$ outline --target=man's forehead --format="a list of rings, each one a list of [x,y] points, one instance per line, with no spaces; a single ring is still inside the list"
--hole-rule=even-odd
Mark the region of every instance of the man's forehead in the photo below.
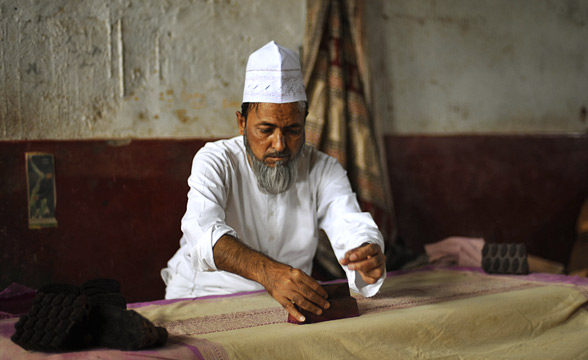
[[[288,120],[288,122],[303,123],[304,121],[304,108],[296,102],[292,103],[282,103],[278,104],[274,103],[252,103],[250,109],[255,113],[255,117],[259,121],[284,121]]]

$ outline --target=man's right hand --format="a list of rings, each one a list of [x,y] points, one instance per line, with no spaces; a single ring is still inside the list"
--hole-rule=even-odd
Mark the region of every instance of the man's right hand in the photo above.
[[[300,322],[305,322],[304,316],[296,309],[296,305],[303,309],[318,315],[322,314],[322,310],[330,308],[326,292],[316,281],[301,270],[278,262],[261,253],[250,248],[230,235],[225,235],[219,239],[213,248],[214,260],[217,268],[237,274],[261,284],[268,292],[278,302],[293,316]]]
[[[304,322],[305,318],[297,309],[295,305],[303,309],[318,315],[322,314],[323,309],[329,309],[330,303],[326,300],[327,296],[326,291],[311,277],[306,274],[301,270],[273,261],[267,265],[259,282],[264,286],[270,295],[277,301],[293,316],[300,322]]]

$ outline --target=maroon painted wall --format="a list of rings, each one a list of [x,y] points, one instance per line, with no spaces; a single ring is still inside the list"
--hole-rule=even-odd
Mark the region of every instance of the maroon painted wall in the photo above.
[[[0,247],[0,289],[15,281],[35,288],[50,282],[80,283],[94,277],[111,277],[119,280],[128,302],[161,299],[165,289],[158,272],[176,250],[181,235],[180,222],[186,206],[187,180],[193,155],[204,144],[205,140],[134,140],[129,145],[113,146],[105,141],[40,141],[0,142]],[[400,236],[413,249],[420,252],[424,243],[437,241],[451,235],[480,236],[492,241],[526,242],[532,254],[566,263],[575,238],[575,223],[582,203],[588,196],[588,136],[387,136],[385,144]],[[56,173],[57,201],[56,215],[59,225],[56,229],[28,230],[24,154],[27,150],[54,153]]]
[[[457,235],[475,237],[484,237],[487,241],[527,243],[529,253],[566,264],[576,236],[575,225],[582,203],[588,196],[588,135],[575,136],[571,135],[520,136],[485,135],[477,136],[387,136],[386,146],[390,179],[395,203],[399,234],[413,250],[422,251],[425,243],[437,241],[449,236]]]
[[[35,288],[45,283],[64,282],[77,284],[94,277],[110,277],[120,281],[123,293],[129,301],[149,300],[163,298],[164,286],[159,276],[159,271],[176,250],[181,235],[180,221],[186,206],[187,180],[193,155],[205,142],[200,140],[179,141],[175,140],[136,140],[125,146],[111,146],[105,141],[50,141],[0,142],[0,167],[2,174],[0,181],[0,243],[3,249],[0,262],[0,290],[12,282],[18,282]],[[25,166],[25,154],[28,150],[52,153],[55,161],[58,227],[39,230],[28,230]]]

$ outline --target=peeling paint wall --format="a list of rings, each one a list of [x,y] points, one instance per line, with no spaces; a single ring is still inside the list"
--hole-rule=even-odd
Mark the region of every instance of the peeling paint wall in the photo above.
[[[555,133],[588,131],[587,109],[588,105],[588,0],[449,0],[445,1],[427,0],[373,0],[367,2],[367,30],[374,83],[373,87],[375,111],[386,134],[488,133]]]
[[[0,139],[53,139],[174,137],[221,137],[238,134],[234,112],[239,109],[246,62],[249,54],[272,39],[293,49],[298,49],[302,42],[305,11],[304,0],[289,1],[237,0],[149,1],[5,0],[0,2]]]
[[[305,0],[148,0],[79,0],[0,0],[0,140],[32,139],[213,138],[237,135],[235,113],[240,104],[247,55],[271,39],[294,49],[300,48],[304,30]],[[583,132],[588,131],[588,0],[366,0],[366,30],[373,81],[374,112],[385,134],[518,133]]]

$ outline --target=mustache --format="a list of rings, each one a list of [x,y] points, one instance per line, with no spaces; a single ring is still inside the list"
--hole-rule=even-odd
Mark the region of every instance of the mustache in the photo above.
[[[289,151],[284,151],[280,152],[273,152],[265,154],[263,158],[264,160],[270,157],[287,157],[291,156],[291,152]]]

